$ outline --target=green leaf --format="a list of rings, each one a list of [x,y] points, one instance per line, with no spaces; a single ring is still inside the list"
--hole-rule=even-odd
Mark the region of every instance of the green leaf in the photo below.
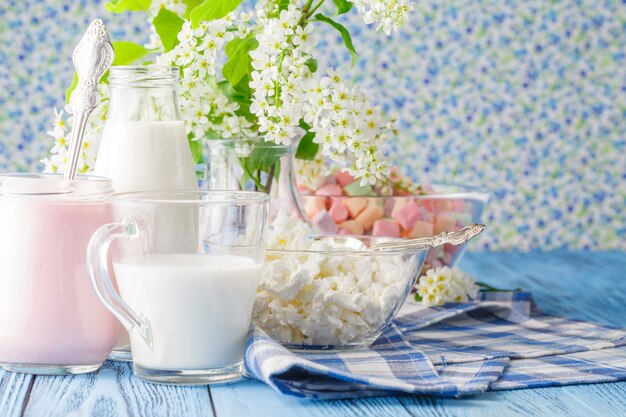
[[[202,0],[182,0],[182,1],[187,7],[185,12],[183,16],[182,17],[188,21],[192,10],[196,7],[202,3]]]
[[[315,73],[317,71],[318,67],[318,62],[317,60],[313,58],[310,58],[303,64],[308,67],[311,72],[311,73]]]
[[[286,10],[288,7],[290,3],[290,0],[278,0],[278,2],[276,3],[278,7],[278,11]]]
[[[316,20],[330,24],[333,27],[339,32],[342,38],[345,45],[352,57],[352,66],[358,61],[358,56],[354,47],[352,41],[351,37],[348,31],[344,26],[321,14],[315,14],[315,20]]]
[[[151,0],[113,0],[115,1],[110,1],[105,4],[105,9],[112,13],[122,13],[126,11],[147,11],[151,4]]]
[[[77,86],[78,82],[78,76],[75,72],[72,83],[65,93],[65,100],[66,104],[69,104],[70,96],[71,94]]]
[[[149,50],[142,46],[131,42],[124,41],[112,42],[115,54],[115,56],[112,65],[129,65],[149,54]],[[72,84],[66,91],[66,103],[69,103],[70,96],[76,87],[79,79],[75,73]],[[108,70],[103,76],[99,83],[108,83]]]
[[[352,9],[353,5],[350,1],[346,0],[333,0],[334,3],[337,8],[337,15],[340,15],[348,12]]]
[[[196,29],[201,21],[210,21],[223,18],[239,6],[242,0],[205,0],[191,11],[190,15],[192,27]]]
[[[271,143],[267,144],[261,142],[254,147],[249,155],[246,159],[247,166],[249,167],[251,172],[255,172],[259,171],[268,172],[272,166],[276,165],[280,159],[287,151],[286,147],[275,146]]]
[[[253,35],[234,43],[235,39],[229,42],[226,46],[226,52],[229,57],[228,61],[224,64],[222,71],[223,76],[228,80],[231,85],[235,86],[245,77],[252,73],[251,59],[249,52],[258,46],[258,42]]]
[[[310,127],[308,124],[301,120],[299,124],[306,132],[299,142],[298,147],[296,151],[296,158],[306,160],[314,160],[317,153],[319,149],[319,144],[312,142],[315,137],[315,133],[309,131]]]
[[[150,51],[143,46],[132,42],[124,41],[112,42],[114,48],[115,56],[112,65],[127,65],[131,64],[147,55]]]
[[[172,50],[179,42],[177,37],[185,21],[176,14],[164,8],[161,8],[157,16],[153,20],[153,25],[164,47],[165,52]]]
[[[192,140],[188,138],[188,140],[192,155],[192,158],[195,164],[201,163],[203,160],[203,142],[200,140]]]

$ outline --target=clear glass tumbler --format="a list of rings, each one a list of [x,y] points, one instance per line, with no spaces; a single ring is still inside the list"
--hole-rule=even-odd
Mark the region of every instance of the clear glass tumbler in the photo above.
[[[0,179],[0,293],[0,367],[15,372],[56,375],[73,374],[95,371],[100,367],[114,346],[119,326],[112,314],[101,305],[89,283],[86,261],[86,248],[92,233],[108,221],[105,199],[111,192],[111,181],[103,178],[80,176],[71,181],[64,181],[62,175],[46,174],[1,174]]]
[[[87,252],[90,276],[94,287],[103,304],[114,314],[130,334],[131,347],[135,376],[150,382],[191,385],[230,381],[239,378],[242,372],[244,347],[265,252],[265,237],[270,198],[266,193],[219,191],[201,193],[172,191],[165,192],[123,193],[112,196],[109,202],[111,214],[118,222],[104,225],[93,235]],[[119,294],[114,287],[110,277],[111,267],[115,273]]]

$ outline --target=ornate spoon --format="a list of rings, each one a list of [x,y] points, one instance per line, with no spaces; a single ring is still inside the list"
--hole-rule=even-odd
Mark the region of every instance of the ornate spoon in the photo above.
[[[78,77],[78,84],[71,94],[69,103],[74,116],[74,123],[71,136],[68,159],[64,176],[65,181],[75,179],[78,167],[78,161],[83,140],[86,124],[91,113],[101,100],[97,89],[99,80],[113,63],[114,51],[106,28],[102,20],[96,19],[90,25],[73,52],[73,61]]]
[[[414,239],[409,239],[379,243],[371,246],[368,250],[373,251],[408,249],[423,249],[440,246],[444,244],[459,245],[469,240],[482,232],[486,226],[482,224],[472,224],[454,232],[443,232],[434,236]]]

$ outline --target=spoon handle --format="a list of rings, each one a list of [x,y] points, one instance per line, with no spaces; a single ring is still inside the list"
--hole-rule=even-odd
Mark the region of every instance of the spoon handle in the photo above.
[[[111,65],[114,57],[114,51],[106,28],[102,20],[97,19],[92,22],[76,47],[73,54],[73,61],[78,77],[78,84],[72,93],[69,100],[75,119],[71,134],[68,158],[64,178],[66,180],[74,179],[78,169],[78,162],[83,140],[85,129],[89,116],[100,101],[100,96],[98,92],[98,82]]]
[[[422,238],[401,240],[381,243],[371,246],[370,249],[375,251],[380,250],[412,249],[417,250],[440,246],[444,244],[459,245],[469,240],[479,234],[485,229],[485,225],[481,224],[472,224],[454,232],[443,232],[434,236]]]

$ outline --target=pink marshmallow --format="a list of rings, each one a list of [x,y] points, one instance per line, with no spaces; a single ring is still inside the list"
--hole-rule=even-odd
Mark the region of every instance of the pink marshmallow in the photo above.
[[[454,230],[454,223],[455,223],[453,219],[446,215],[438,215],[435,220],[434,229],[434,234],[438,234],[442,232],[449,232]]]
[[[304,198],[305,202],[305,210],[310,219],[314,218],[316,214],[322,210],[325,210],[325,203],[326,197],[317,197],[311,196]]]
[[[434,213],[435,211],[434,200],[430,199],[423,199],[425,200],[421,200],[422,206],[430,213]]]
[[[452,210],[453,206],[452,202],[451,200],[443,199],[438,199],[434,200],[434,206],[436,211],[437,209],[437,212],[448,212]]]
[[[462,199],[454,199],[456,200],[452,200],[452,210],[456,212],[465,212],[464,203]]]
[[[343,187],[347,186],[355,181],[355,178],[347,172],[341,171],[343,170],[339,170],[335,173],[335,177],[338,183]]]
[[[337,227],[330,215],[326,210],[323,210],[318,212],[312,220],[312,224],[314,229],[319,232],[326,234],[337,234]]]
[[[404,229],[408,229],[412,228],[417,221],[422,219],[422,215],[418,207],[413,200],[409,200],[396,214],[394,218]]]
[[[391,213],[389,217],[391,217],[395,219],[403,208],[408,202],[408,199],[402,198],[396,198],[398,199],[394,199],[395,203],[391,211]]]
[[[321,196],[339,196],[343,195],[343,193],[342,189],[339,185],[335,184],[326,184],[316,191],[315,194]]]
[[[363,227],[361,224],[354,220],[349,220],[345,222],[338,226],[339,230],[339,234],[341,234],[362,235],[364,232]]]
[[[395,202],[393,198],[387,198],[386,200],[385,198],[384,209],[384,216],[387,217],[392,217],[392,213],[393,209],[395,206]]]
[[[371,229],[375,221],[383,217],[384,213],[382,207],[375,203],[369,203],[365,208],[356,218],[355,220],[362,225],[364,230],[367,231]]]
[[[400,236],[400,227],[398,223],[394,221],[384,220],[378,220],[374,222],[372,236],[391,237],[396,237],[396,238]]]
[[[428,237],[433,235],[433,226],[430,222],[422,221],[417,221],[414,225],[412,229],[412,233],[411,234],[413,238],[417,238]]]
[[[351,218],[355,219],[367,205],[367,199],[359,197],[354,197],[350,198],[346,198],[342,200],[342,203],[348,210]]]
[[[330,208],[329,213],[334,222],[338,224],[342,223],[348,219],[349,213],[347,207],[339,202],[334,202]]]

